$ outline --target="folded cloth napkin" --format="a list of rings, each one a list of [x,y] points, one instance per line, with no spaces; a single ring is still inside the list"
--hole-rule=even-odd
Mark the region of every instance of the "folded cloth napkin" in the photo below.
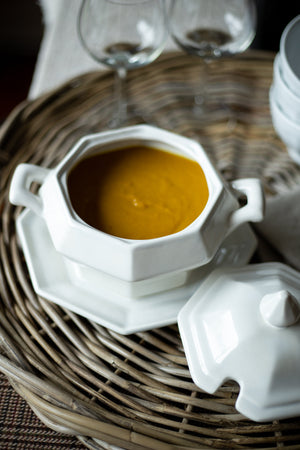
[[[254,226],[258,236],[264,240],[259,239],[259,250],[260,256],[263,261],[273,259],[277,260],[281,259],[288,264],[300,271],[300,186],[290,191],[273,197],[269,197],[266,202],[266,213],[263,221]]]

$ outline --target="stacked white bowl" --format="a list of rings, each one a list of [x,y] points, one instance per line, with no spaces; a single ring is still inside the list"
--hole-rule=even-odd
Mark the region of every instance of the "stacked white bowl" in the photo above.
[[[273,83],[270,89],[270,106],[273,125],[278,135],[286,145],[288,152],[293,160],[300,164],[300,15],[298,15],[287,25],[281,37],[280,44],[280,50],[276,56],[274,61],[273,76]]]

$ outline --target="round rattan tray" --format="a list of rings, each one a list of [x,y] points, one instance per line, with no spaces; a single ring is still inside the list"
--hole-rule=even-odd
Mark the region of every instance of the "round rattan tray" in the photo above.
[[[300,448],[300,418],[261,424],[252,422],[235,411],[235,401],[240,388],[233,382],[228,382],[213,395],[206,394],[195,386],[190,377],[177,325],[123,336],[92,322],[35,295],[15,230],[15,219],[22,210],[9,204],[8,195],[11,174],[20,162],[29,162],[49,167],[55,166],[78,139],[85,134],[105,129],[110,118],[113,74],[106,72],[85,74],[36,100],[22,104],[14,110],[2,127],[0,136],[1,190],[0,205],[1,209],[0,322],[0,370],[8,377],[11,384],[46,425],[58,431],[76,435],[90,449],[108,448],[105,443],[129,449],[272,448]],[[181,54],[167,54],[149,66],[129,73],[128,94],[152,123],[199,140],[227,179],[259,175],[268,195],[276,195],[300,183],[300,170],[290,159],[283,145],[274,132],[269,113],[268,93],[272,78],[273,55],[249,52],[242,57],[218,61],[210,65],[207,91],[211,109],[208,113],[195,118],[187,107],[185,92],[202,81],[203,69],[198,59]]]

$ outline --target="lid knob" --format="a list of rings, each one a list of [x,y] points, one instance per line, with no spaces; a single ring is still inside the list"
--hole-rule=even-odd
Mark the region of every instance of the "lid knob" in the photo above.
[[[267,294],[262,297],[260,304],[260,311],[265,321],[271,325],[277,327],[287,327],[292,325],[296,323],[300,316],[300,307],[297,300],[291,293],[286,290],[281,290],[276,292]]]

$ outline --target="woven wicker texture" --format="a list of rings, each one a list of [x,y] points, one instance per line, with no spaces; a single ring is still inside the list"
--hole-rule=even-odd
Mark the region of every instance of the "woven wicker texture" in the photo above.
[[[0,143],[1,170],[0,191],[1,222],[0,311],[0,369],[8,378],[13,387],[25,400],[46,425],[58,431],[76,435],[86,447],[95,449],[106,448],[102,441],[127,449],[274,448],[300,448],[300,418],[261,424],[254,423],[239,414],[234,406],[240,388],[233,382],[228,382],[213,395],[207,395],[195,386],[190,377],[177,325],[123,336],[61,308],[37,296],[33,290],[15,230],[15,219],[22,209],[10,206],[8,199],[10,176],[19,162],[26,162],[54,167],[81,136],[104,129],[111,116],[110,107],[114,76],[108,72],[87,74],[34,101],[22,104],[10,116],[1,128]],[[207,89],[211,112],[202,117],[194,118],[187,107],[185,94],[188,87],[197,87],[203,76],[203,68],[197,59],[181,54],[166,55],[147,67],[129,73],[128,92],[146,117],[159,126],[198,139],[227,179],[259,175],[269,195],[275,195],[300,183],[300,169],[291,161],[282,142],[275,136],[269,113],[268,93],[272,78],[273,55],[249,52],[240,58],[211,62]]]

